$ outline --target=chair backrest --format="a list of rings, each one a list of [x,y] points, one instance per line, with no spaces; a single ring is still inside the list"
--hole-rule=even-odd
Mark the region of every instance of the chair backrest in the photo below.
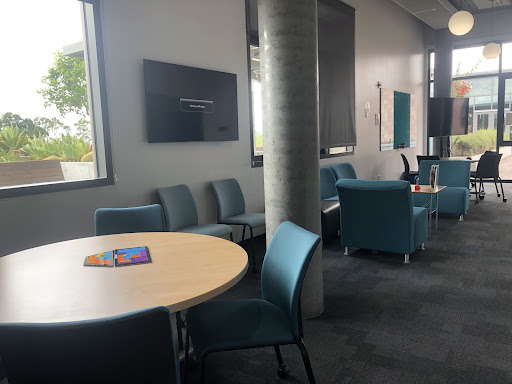
[[[169,310],[165,307],[154,307],[118,316],[94,320],[64,323],[32,324],[0,324],[0,354],[10,383],[95,383],[99,384],[116,383],[179,383],[179,365],[172,330]]]
[[[320,192],[322,200],[337,196],[337,191],[335,186],[336,182],[336,178],[331,168],[329,167],[320,167]]]
[[[211,184],[217,201],[218,215],[218,220],[220,223],[223,219],[245,213],[245,202],[243,194],[239,184],[236,179],[231,179],[212,181]]]
[[[418,166],[418,170],[421,162],[421,161],[426,160],[440,160],[440,156],[436,155],[425,156],[421,155],[417,155]]]
[[[164,210],[168,231],[176,231],[182,228],[193,226],[198,224],[198,217],[197,208],[191,192],[187,185],[182,184],[176,186],[156,189]]]
[[[336,184],[340,201],[340,220],[342,245],[345,238],[350,240],[351,246],[364,248],[376,243],[379,247],[369,249],[407,253],[413,248],[414,236],[412,196],[409,182],[403,180],[393,181],[346,180],[339,180]]]
[[[478,162],[476,173],[476,178],[499,178],[499,165],[502,155],[498,153],[488,151],[481,156]]]
[[[408,180],[408,176],[410,172],[410,166],[408,161],[405,155],[402,152],[401,156],[404,164],[405,172],[405,180]]]
[[[160,232],[165,231],[164,213],[162,207],[157,204],[145,206],[124,208],[101,208],[96,210],[94,218],[95,226],[95,236],[104,235],[125,233],[146,232]]]
[[[282,310],[289,318],[292,332],[296,338],[302,338],[302,317],[300,309],[300,297],[303,281],[311,259],[320,241],[320,237],[290,222],[286,221],[279,225],[268,247],[263,263],[261,275],[261,282],[262,298],[271,302]]]
[[[420,163],[419,172],[419,183],[423,185],[428,185],[430,181],[430,170],[432,165],[437,164],[439,165],[438,185],[441,185],[451,187],[464,187],[469,188],[470,176],[470,170],[471,162],[464,160],[424,160]]]
[[[338,164],[332,165],[330,166],[333,171],[335,175],[337,180],[344,179],[357,179],[357,176],[354,167],[349,163],[340,163]]]

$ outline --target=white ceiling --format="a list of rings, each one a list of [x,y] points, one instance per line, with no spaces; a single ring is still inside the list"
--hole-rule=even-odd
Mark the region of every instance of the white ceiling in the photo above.
[[[486,12],[490,12],[494,3],[494,10],[507,9],[512,8],[511,0],[392,0],[397,4],[421,20],[434,29],[442,29],[447,28],[448,21],[452,14],[460,10],[467,10],[474,14]]]

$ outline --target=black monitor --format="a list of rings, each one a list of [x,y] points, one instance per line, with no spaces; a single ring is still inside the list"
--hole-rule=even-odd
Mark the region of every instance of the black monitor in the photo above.
[[[237,79],[235,74],[202,69],[148,60],[143,60],[148,141],[152,143],[165,142],[208,141],[238,141]]]
[[[437,137],[457,135],[464,135],[468,133],[469,117],[469,98],[430,98],[428,105],[428,137]]]

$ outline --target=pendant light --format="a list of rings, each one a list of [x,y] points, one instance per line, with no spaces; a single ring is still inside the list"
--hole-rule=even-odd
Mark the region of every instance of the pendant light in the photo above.
[[[458,36],[464,35],[468,33],[473,27],[474,23],[474,19],[473,15],[469,12],[462,9],[462,0],[461,0],[461,4],[460,8],[461,10],[455,13],[451,16],[449,20],[448,27],[451,33]]]
[[[491,60],[492,59],[496,59],[501,53],[501,48],[499,44],[493,42],[489,42],[484,48],[482,53],[483,53],[484,58]],[[494,10],[493,12],[494,4],[494,0],[490,0],[492,4],[491,17],[491,41],[493,37],[493,18]]]

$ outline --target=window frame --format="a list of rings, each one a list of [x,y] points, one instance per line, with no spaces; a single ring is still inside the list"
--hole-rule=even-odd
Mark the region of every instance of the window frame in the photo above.
[[[0,187],[0,199],[65,191],[106,186],[115,184],[114,179],[110,129],[107,98],[106,77],[102,28],[101,23],[100,0],[74,0],[83,3],[87,3],[92,5],[93,9],[94,27],[96,39],[95,42],[97,55],[98,71],[98,78],[101,108],[102,130],[105,153],[105,160],[106,176],[93,179],[76,180],[62,181],[14,186],[4,187]]]
[[[254,117],[253,107],[252,86],[251,82],[252,78],[251,73],[251,46],[259,46],[259,36],[256,34],[251,32],[250,27],[250,0],[245,0],[246,16],[247,65],[248,72],[249,102],[250,135],[251,157],[251,167],[254,168],[263,166],[263,155],[256,155],[254,151],[254,124],[253,115]],[[352,145],[350,146],[334,147],[320,148],[319,153],[319,158],[324,159],[355,155],[355,149],[357,145]],[[351,146],[353,150],[341,153],[331,154],[328,151],[333,148],[350,148]],[[357,133],[357,126],[356,131]]]

